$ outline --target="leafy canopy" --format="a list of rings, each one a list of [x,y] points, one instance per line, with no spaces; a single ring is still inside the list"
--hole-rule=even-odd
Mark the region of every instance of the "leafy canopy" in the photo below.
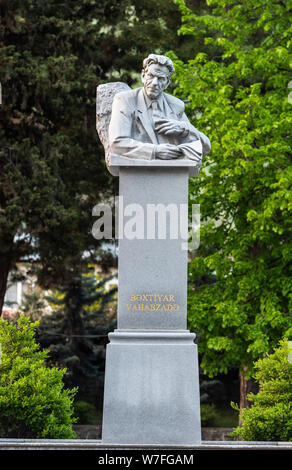
[[[227,371],[230,364],[238,367],[245,365],[249,374],[256,359],[276,345],[284,333],[292,333],[291,312],[291,210],[292,206],[291,183],[292,177],[291,154],[291,141],[292,107],[288,100],[291,59],[291,1],[252,0],[240,1],[207,0],[209,11],[199,15],[194,14],[182,0],[174,0],[181,10],[183,24],[178,34],[190,35],[204,43],[203,51],[185,63],[170,53],[175,63],[176,94],[187,101],[187,113],[196,127],[206,133],[211,140],[212,152],[204,158],[201,174],[190,182],[190,202],[201,204],[201,245],[196,256],[190,264],[189,326],[200,333],[200,350],[202,354],[202,368],[210,375]],[[211,282],[215,274],[217,281]]]

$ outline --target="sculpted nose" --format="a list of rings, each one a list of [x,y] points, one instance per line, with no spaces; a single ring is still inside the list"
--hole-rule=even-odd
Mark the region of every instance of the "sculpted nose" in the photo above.
[[[152,83],[152,84],[157,85],[158,83],[158,78],[156,77],[154,77]]]

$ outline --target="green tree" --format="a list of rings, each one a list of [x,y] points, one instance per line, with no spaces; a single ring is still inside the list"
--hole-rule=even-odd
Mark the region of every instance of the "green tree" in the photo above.
[[[201,205],[201,243],[195,258],[191,261],[189,272],[190,285],[188,311],[190,327],[200,334],[201,367],[211,376],[227,371],[230,364],[239,368],[241,379],[241,409],[246,405],[246,381],[253,369],[253,362],[277,345],[280,338],[291,333],[291,181],[292,177],[291,154],[291,136],[292,108],[288,100],[288,92],[291,38],[291,2],[259,0],[238,1],[208,0],[209,14],[195,15],[182,0],[174,0],[181,10],[183,23],[180,34],[204,39],[204,52],[197,54],[191,61],[183,62],[172,53],[176,68],[175,78],[177,82],[176,94],[187,101],[187,112],[196,126],[209,136],[213,152],[204,158],[200,176],[190,181],[190,202]]]
[[[0,337],[1,351],[0,374],[0,429],[1,437],[58,438],[66,439],[76,437],[71,425],[74,423],[73,412],[73,400],[76,393],[76,389],[69,390],[64,388],[63,378],[67,369],[47,368],[44,363],[48,356],[48,352],[39,350],[39,346],[36,342],[34,336],[38,322],[32,323],[25,316],[21,316],[15,324],[0,319]]]
[[[65,380],[66,385],[70,387],[78,386],[78,398],[94,400],[99,406],[102,396],[98,391],[103,385],[105,354],[105,347],[108,332],[112,330],[116,323],[116,286],[105,290],[105,285],[113,276],[108,276],[101,279],[95,273],[93,268],[89,267],[82,275],[77,272],[73,278],[47,298],[53,309],[51,313],[42,316],[37,332],[37,340],[41,346],[50,350],[49,364],[56,364],[69,370]]]
[[[282,340],[278,348],[271,354],[256,362],[254,377],[259,383],[260,388],[258,394],[251,394],[247,397],[251,403],[250,407],[244,409],[242,413],[242,425],[233,432],[233,436],[246,441],[292,441],[292,364],[288,360],[289,349],[287,340]]]
[[[35,290],[35,291],[29,294],[24,294],[22,304],[19,310],[19,312],[30,318],[31,321],[40,321],[45,312],[46,306],[44,299],[44,294],[40,291]]]
[[[17,261],[27,259],[37,262],[40,268],[39,283],[46,287],[53,284],[70,275],[70,270],[76,263],[81,251],[97,244],[90,234],[90,220],[92,208],[100,199],[112,192],[103,161],[103,155],[97,141],[94,123],[94,89],[100,80],[99,66],[101,33],[97,33],[93,20],[98,12],[96,6],[74,0],[67,5],[56,1],[12,0],[0,4],[2,18],[0,64],[2,89],[0,171],[0,309],[3,301],[8,273]],[[97,21],[104,24],[107,18],[103,17]]]

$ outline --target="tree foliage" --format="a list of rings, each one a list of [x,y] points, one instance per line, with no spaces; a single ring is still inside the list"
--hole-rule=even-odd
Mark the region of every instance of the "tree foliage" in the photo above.
[[[78,398],[93,400],[99,407],[102,401],[102,394],[99,394],[99,386],[103,385],[105,354],[105,347],[108,332],[112,330],[116,323],[116,287],[106,288],[106,283],[111,280],[111,276],[105,277],[101,280],[90,266],[84,274],[77,274],[71,279],[70,283],[66,284],[46,298],[53,308],[52,312],[42,316],[37,332],[37,340],[43,348],[48,348],[50,352],[49,363],[68,368],[68,373],[65,379],[65,384],[70,387],[78,386]]]
[[[59,438],[66,439],[76,437],[71,425],[75,422],[73,415],[73,400],[77,390],[64,389],[63,378],[67,369],[47,368],[44,363],[48,356],[48,352],[39,350],[39,346],[34,339],[37,322],[32,323],[25,316],[21,316],[15,324],[0,320],[0,337],[1,351],[0,374],[0,429],[1,437],[52,438]]]
[[[92,20],[92,9],[89,2],[72,2],[68,4],[52,1],[14,0],[1,2],[1,80],[2,84],[0,172],[0,229],[1,267],[10,270],[14,262],[25,258],[36,259],[41,269],[39,280],[45,287],[63,278],[84,248],[94,245],[95,241],[90,235],[90,217],[92,208],[101,195],[107,192],[106,185],[108,181],[101,151],[98,147],[94,123],[94,89],[99,80],[97,72],[98,60],[96,50],[99,43]]]
[[[253,368],[253,362],[276,345],[284,333],[292,333],[291,310],[291,183],[292,177],[291,154],[291,137],[292,107],[288,100],[291,59],[291,1],[270,0],[238,1],[208,0],[209,13],[195,15],[182,0],[174,0],[181,10],[183,25],[179,32],[204,42],[204,50],[185,63],[172,54],[176,68],[175,78],[177,82],[176,94],[187,101],[187,111],[196,127],[206,133],[211,140],[212,152],[204,158],[200,176],[190,182],[190,202],[201,204],[201,245],[190,265],[189,326],[200,333],[199,350],[202,354],[201,367],[211,376],[228,370],[230,364],[239,367],[249,376]]]
[[[242,426],[237,428],[233,433],[233,437],[236,437],[246,441],[292,441],[292,364],[288,360],[289,349],[287,340],[282,340],[279,347],[271,354],[256,362],[254,378],[259,382],[260,389],[258,395],[250,394],[248,398],[252,405],[242,411]]]

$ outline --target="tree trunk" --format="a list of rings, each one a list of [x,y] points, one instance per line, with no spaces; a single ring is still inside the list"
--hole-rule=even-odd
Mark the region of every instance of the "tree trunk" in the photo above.
[[[0,317],[2,312],[7,285],[9,271],[10,269],[10,264],[8,263],[1,263],[0,266]]]
[[[248,402],[247,395],[250,393],[252,384],[251,381],[246,378],[247,368],[247,366],[242,366],[242,367],[239,373],[240,381],[240,401],[239,422],[239,426],[243,425],[242,424],[242,413],[243,409],[247,407],[249,403]]]

